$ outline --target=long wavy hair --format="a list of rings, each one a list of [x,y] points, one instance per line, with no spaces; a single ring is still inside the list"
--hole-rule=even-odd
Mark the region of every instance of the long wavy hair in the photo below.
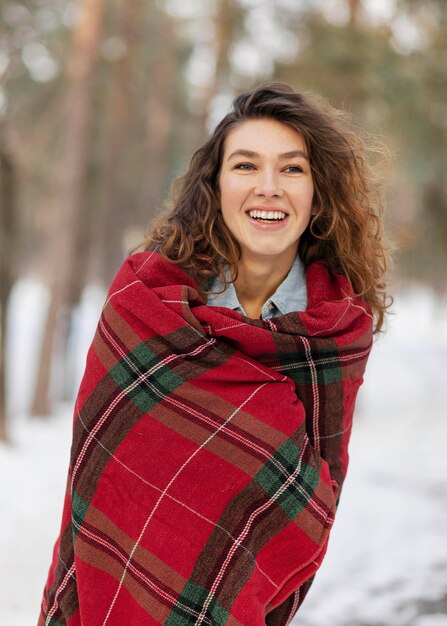
[[[323,263],[330,272],[343,274],[349,279],[353,292],[369,304],[375,316],[375,331],[381,330],[387,306],[385,275],[388,258],[387,248],[384,243],[382,216],[384,203],[382,188],[375,169],[368,160],[370,155],[385,150],[368,148],[362,133],[352,128],[346,114],[333,108],[317,95],[297,93],[286,84],[271,82],[252,89],[236,97],[230,111],[219,123],[206,143],[195,152],[186,173],[174,181],[171,193],[170,208],[155,220],[148,231],[144,244],[145,249],[157,249],[164,257],[180,266],[201,284],[222,273],[225,266],[229,266],[234,280],[242,251],[224,222],[219,207],[219,177],[226,139],[231,130],[248,120],[268,118],[279,121],[296,130],[302,137],[307,147],[314,184],[313,215],[309,225],[300,238],[298,253],[305,267],[316,261]]]

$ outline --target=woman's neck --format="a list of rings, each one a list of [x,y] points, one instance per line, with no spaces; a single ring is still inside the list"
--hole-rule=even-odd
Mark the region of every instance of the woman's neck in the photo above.
[[[253,319],[257,319],[261,316],[263,305],[275,292],[287,275],[294,261],[294,257],[290,258],[283,258],[278,262],[274,263],[267,257],[265,263],[259,260],[241,259],[238,268],[238,274],[236,279],[234,285],[238,299],[248,317]]]

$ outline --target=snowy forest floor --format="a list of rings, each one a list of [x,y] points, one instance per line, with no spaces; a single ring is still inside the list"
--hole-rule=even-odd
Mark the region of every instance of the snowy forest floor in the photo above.
[[[447,456],[446,452],[447,428],[446,400],[447,396],[447,303],[440,301],[427,289],[415,289],[397,299],[387,334],[378,338],[368,365],[364,385],[359,395],[350,451],[350,466],[326,559],[299,613],[292,626],[447,626]],[[62,405],[52,418],[44,419],[29,418],[18,410],[11,428],[11,443],[0,446],[0,570],[3,582],[0,588],[0,625],[5,626],[34,626],[37,621],[40,599],[60,521],[70,442],[71,405]],[[20,381],[25,368],[14,366],[10,382],[14,388]]]

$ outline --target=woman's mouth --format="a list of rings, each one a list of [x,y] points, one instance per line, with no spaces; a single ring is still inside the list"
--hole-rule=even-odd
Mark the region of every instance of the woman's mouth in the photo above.
[[[284,221],[287,217],[287,214],[285,212],[274,210],[264,210],[254,209],[247,212],[249,217],[259,223],[271,224],[280,223]]]

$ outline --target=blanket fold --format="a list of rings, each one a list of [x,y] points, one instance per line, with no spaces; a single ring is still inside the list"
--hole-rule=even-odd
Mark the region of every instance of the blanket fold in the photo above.
[[[269,320],[251,320],[232,310],[206,306],[206,296],[192,278],[156,252],[142,252],[127,258],[111,286],[90,351],[75,406],[72,450],[62,525],[44,594],[39,626],[208,625],[286,625],[298,608],[305,589],[323,559],[348,461],[347,449],[356,394],[361,382],[372,339],[372,315],[364,303],[351,296],[346,279],[331,275],[318,263],[307,268],[308,309]]]

